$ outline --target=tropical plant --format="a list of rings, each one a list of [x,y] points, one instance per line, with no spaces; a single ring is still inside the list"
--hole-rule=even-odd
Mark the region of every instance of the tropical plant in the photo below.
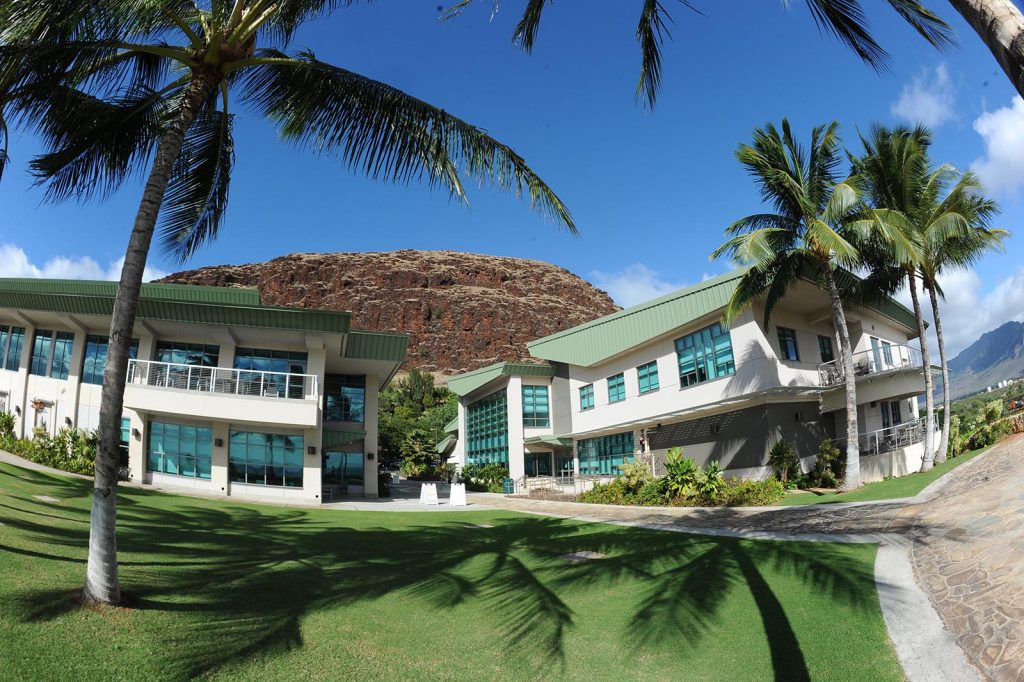
[[[13,437],[16,425],[16,420],[13,414],[6,412],[0,412],[0,437]]]
[[[666,454],[665,465],[668,491],[669,497],[686,499],[696,497],[699,485],[704,477],[701,467],[692,459],[683,457],[682,448],[677,447],[669,450]]]
[[[624,485],[629,492],[636,493],[651,479],[651,473],[649,465],[641,461],[633,461],[618,465]]]
[[[758,185],[763,199],[771,205],[775,212],[750,215],[735,222],[725,230],[729,239],[713,253],[714,258],[727,256],[748,267],[725,309],[723,322],[729,325],[757,301],[763,301],[764,311],[763,324],[767,328],[774,308],[798,281],[805,279],[816,282],[827,292],[831,304],[832,320],[840,341],[840,359],[845,387],[847,455],[844,489],[852,489],[861,486],[857,433],[856,390],[851,343],[842,298],[841,280],[851,279],[843,268],[859,264],[859,249],[850,241],[847,225],[860,216],[859,192],[854,178],[837,181],[837,169],[841,161],[837,122],[814,128],[807,149],[798,143],[787,120],[783,118],[781,131],[771,124],[755,130],[753,143],[739,146],[736,156]]]
[[[714,505],[719,503],[719,499],[725,486],[725,481],[722,468],[717,461],[711,461],[704,466],[703,471],[703,476],[699,478],[696,483],[696,489],[697,495],[703,504]]]
[[[812,486],[830,488],[837,487],[841,479],[841,475],[843,470],[842,453],[830,438],[826,438],[820,445],[818,454],[814,466],[808,476],[808,483]]]
[[[929,158],[931,134],[922,127],[889,129],[875,125],[868,138],[861,138],[865,154],[852,162],[873,208],[870,218],[859,224],[888,237],[878,248],[863,251],[873,271],[866,289],[891,294],[896,282],[905,283],[910,293],[916,318],[924,368],[932,367],[925,321],[918,295],[918,278],[930,297],[943,375],[942,435],[937,450],[934,442],[935,420],[932,373],[924,371],[926,404],[925,456],[922,461],[922,471],[930,470],[934,461],[944,461],[948,445],[951,413],[949,375],[938,302],[941,291],[936,279],[945,269],[973,264],[986,250],[999,247],[1006,231],[990,229],[987,223],[997,210],[994,203],[984,198],[976,176],[970,172],[961,174],[949,164],[933,168]]]
[[[224,218],[234,157],[234,97],[268,119],[287,140],[336,158],[344,165],[371,178],[406,183],[419,179],[465,202],[465,178],[528,195],[532,207],[574,232],[574,225],[565,205],[513,150],[457,117],[389,86],[317,59],[312,51],[287,52],[291,39],[304,24],[353,3],[349,1],[299,0],[212,0],[201,5],[190,1],[49,0],[3,4],[0,9],[0,100],[6,114],[38,133],[49,149],[31,164],[51,200],[105,196],[148,165],[142,198],[131,231],[113,310],[101,405],[100,434],[85,593],[88,600],[113,603],[121,601],[116,559],[115,520],[119,433],[126,367],[144,269],[159,217],[161,247],[171,259],[185,260],[216,236]]]
[[[796,452],[790,444],[783,440],[778,440],[770,449],[768,455],[768,463],[778,477],[784,487],[786,487],[791,475],[800,475],[800,461]]]

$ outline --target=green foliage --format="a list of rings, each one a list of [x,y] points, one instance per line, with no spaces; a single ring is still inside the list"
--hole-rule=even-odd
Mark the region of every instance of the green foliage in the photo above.
[[[989,446],[1001,440],[1011,433],[1011,424],[1005,420],[1001,420],[990,424],[986,424],[980,427],[973,433],[968,442],[968,449],[973,450]]]
[[[790,444],[784,441],[780,440],[773,445],[768,454],[768,461],[785,488],[791,475],[800,473],[800,463],[797,454]]]
[[[98,440],[97,432],[70,428],[66,427],[61,429],[55,436],[51,437],[44,430],[37,432],[32,440],[18,439],[11,435],[0,435],[0,448],[31,461],[60,470],[91,476],[95,473],[95,462]]]
[[[450,483],[454,480],[457,470],[457,466],[453,463],[446,462],[438,465],[437,468],[437,473],[440,479]]]
[[[660,477],[647,481],[635,496],[636,504],[643,506],[657,506],[664,505],[668,499],[668,481],[667,477]]]
[[[668,493],[671,498],[694,499],[698,496],[698,487],[703,483],[704,473],[696,461],[690,458],[683,458],[682,449],[677,447],[667,451],[665,464],[668,483]]]
[[[714,505],[719,503],[721,496],[726,484],[721,467],[716,461],[712,461],[705,466],[703,472],[703,476],[698,478],[696,485],[697,498],[707,505]]]
[[[633,494],[637,493],[652,477],[649,464],[639,461],[632,461],[618,466],[621,472],[621,479],[627,491]]]
[[[379,446],[383,465],[400,460],[412,460],[422,468],[420,475],[437,464],[439,456],[435,449],[436,444],[445,437],[444,428],[457,414],[457,396],[445,387],[435,385],[433,375],[414,368],[407,377],[398,380],[381,392],[379,402]],[[409,470],[420,470],[414,466]]]
[[[509,476],[509,469],[499,464],[492,463],[484,465],[476,465],[468,464],[462,467],[461,475],[468,491],[500,493],[504,492],[503,483]]]
[[[1003,413],[1003,404],[1001,400],[994,400],[989,402],[985,405],[983,414],[984,420],[990,424],[1000,419]]]
[[[956,457],[962,454],[965,450],[967,442],[961,433],[961,417],[958,415],[952,415],[950,419],[950,427],[948,445],[948,457]]]
[[[758,481],[733,478],[727,479],[723,494],[723,506],[762,506],[771,505],[782,499],[785,495],[785,490],[781,482],[774,478]]]
[[[818,456],[812,470],[805,479],[806,486],[810,487],[837,488],[841,482],[842,473],[845,467],[845,455],[833,442],[830,438],[826,438],[820,445]]]
[[[633,503],[632,498],[629,502],[626,498],[631,498],[628,491],[622,478],[616,478],[604,484],[597,483],[589,490],[582,493],[577,497],[577,501],[586,503],[607,504],[615,504],[620,505]]]
[[[8,438],[13,437],[16,423],[14,414],[5,412],[0,412],[0,438]]]

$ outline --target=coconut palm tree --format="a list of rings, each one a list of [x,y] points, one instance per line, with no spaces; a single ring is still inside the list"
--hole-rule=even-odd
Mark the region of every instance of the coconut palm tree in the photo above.
[[[868,138],[861,137],[864,155],[853,160],[854,171],[861,180],[866,197],[873,209],[870,217],[854,226],[879,227],[901,233],[905,240],[916,243],[920,242],[930,209],[924,205],[927,186],[930,180],[927,153],[931,138],[930,132],[922,127],[889,129],[874,125]],[[919,297],[917,277],[921,251],[903,249],[897,254],[883,246],[873,252],[879,256],[873,264],[875,272],[888,272],[891,266],[900,274],[895,287],[904,283],[909,291],[917,324],[924,374],[926,404],[925,443],[921,472],[932,469],[935,451],[934,391],[930,352],[926,334],[926,324]]]
[[[922,254],[918,269],[923,288],[929,293],[941,366],[943,389],[943,419],[940,443],[935,458],[936,462],[945,461],[948,451],[951,420],[951,392],[947,359],[939,309],[939,298],[945,298],[937,279],[941,274],[949,270],[974,266],[988,250],[1003,250],[1003,241],[1009,233],[1005,230],[990,227],[991,220],[999,211],[995,202],[985,197],[983,187],[975,174],[969,170],[958,175],[954,172],[939,175],[938,169],[932,174],[936,177],[926,188],[925,203],[932,208],[922,236]],[[954,224],[952,229],[945,226],[946,222]],[[953,186],[946,192],[951,182]]]
[[[30,3],[5,3],[0,10],[0,69],[7,115],[40,135],[48,149],[30,165],[50,200],[85,199],[114,191],[131,173],[145,171],[144,190],[131,232],[113,310],[103,387],[85,597],[98,602],[119,603],[115,532],[118,441],[127,362],[143,272],[157,226],[165,254],[182,261],[216,236],[224,216],[234,158],[233,133],[236,100],[275,125],[284,139],[337,159],[345,166],[370,178],[405,183],[419,179],[465,202],[465,178],[526,195],[534,208],[572,232],[576,231],[567,207],[512,149],[445,111],[387,85],[318,59],[311,51],[287,52],[290,39],[303,24],[325,16],[354,0],[211,0],[201,5],[187,0],[41,0]]]
[[[764,326],[768,325],[773,308],[802,277],[820,282],[829,295],[834,325],[839,337],[846,398],[847,438],[847,457],[843,489],[853,489],[861,486],[854,365],[840,282],[846,276],[842,268],[855,267],[859,261],[859,251],[846,235],[845,224],[859,215],[859,190],[853,178],[836,182],[841,153],[837,121],[813,129],[809,146],[805,149],[794,137],[788,120],[782,119],[781,133],[772,123],[755,130],[752,144],[741,145],[735,155],[758,184],[763,201],[770,203],[775,212],[751,215],[736,221],[726,231],[730,238],[712,254],[714,259],[728,254],[733,260],[749,266],[726,308],[725,321],[730,322],[756,301],[764,300]]]
[[[1019,95],[1024,96],[1024,14],[1014,0],[949,0],[953,6],[981,38],[1002,68]]]

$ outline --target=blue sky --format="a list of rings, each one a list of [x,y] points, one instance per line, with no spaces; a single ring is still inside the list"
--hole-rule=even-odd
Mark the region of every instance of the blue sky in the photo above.
[[[426,187],[379,184],[352,174],[335,162],[279,142],[272,127],[243,110],[236,127],[237,160],[227,221],[217,242],[194,257],[187,267],[257,261],[296,251],[370,251],[406,248],[445,249],[540,259],[563,266],[608,290],[621,304],[630,304],[729,269],[727,264],[707,260],[729,222],[760,209],[757,191],[732,156],[756,126],[788,116],[805,137],[813,124],[839,119],[847,143],[854,149],[857,132],[877,121],[889,124],[921,120],[935,128],[935,159],[979,170],[1004,209],[999,225],[1016,231],[1024,214],[1024,107],[980,40],[946,3],[930,3],[958,30],[960,46],[941,53],[929,47],[882,2],[866,1],[877,39],[892,53],[892,74],[877,75],[834,40],[819,35],[803,3],[756,0],[699,3],[703,16],[667,2],[675,21],[672,41],[665,47],[664,86],[657,108],[648,112],[632,98],[640,59],[633,34],[640,2],[555,3],[546,11],[535,53],[527,56],[508,44],[522,1],[504,0],[492,16],[492,2],[482,0],[455,21],[438,22],[438,3],[382,2],[355,6],[309,26],[293,46],[313,48],[318,57],[403,89],[484,128],[520,153],[570,206],[582,235],[575,239],[539,217],[510,195],[472,186],[469,209]],[[104,203],[45,205],[25,166],[39,147],[30,135],[18,134],[11,149],[14,165],[0,184],[0,275],[110,277],[122,255],[141,185],[134,181]],[[1008,319],[1024,319],[1024,241],[1011,239],[1006,254],[989,256],[977,271],[947,277],[947,327],[954,350]],[[182,269],[153,255],[153,273]]]

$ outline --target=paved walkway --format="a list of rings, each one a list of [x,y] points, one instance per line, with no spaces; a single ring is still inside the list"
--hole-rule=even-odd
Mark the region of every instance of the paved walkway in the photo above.
[[[859,542],[894,538],[909,548],[914,577],[967,657],[991,680],[1024,680],[1024,454],[1024,435],[1003,441],[987,453],[953,470],[914,498],[868,503],[790,507],[725,509],[639,508],[539,501],[486,495],[470,495],[471,500],[497,508],[678,531],[761,537]],[[958,679],[960,675],[947,673],[941,679]],[[916,656],[939,654],[916,651]]]

